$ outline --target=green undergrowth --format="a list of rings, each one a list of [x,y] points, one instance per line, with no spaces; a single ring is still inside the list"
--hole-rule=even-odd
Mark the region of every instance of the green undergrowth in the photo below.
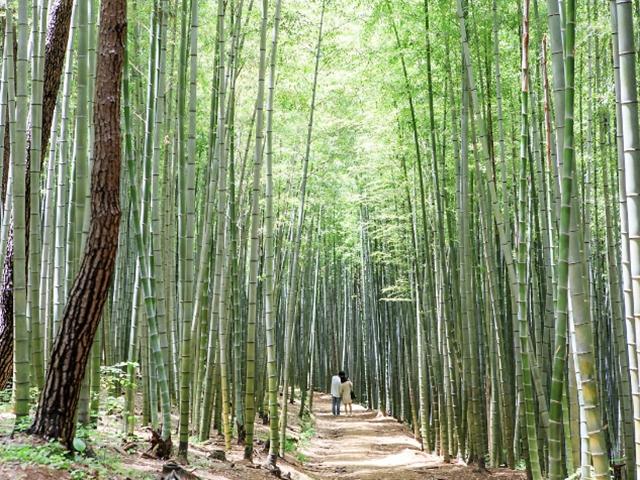
[[[300,421],[300,436],[298,441],[291,439],[287,439],[287,442],[285,446],[285,451],[294,455],[299,462],[304,463],[308,461],[308,457],[301,451],[309,446],[311,440],[316,434],[314,417],[305,411]]]
[[[10,469],[12,465],[18,464],[22,467],[42,467],[54,471],[65,472],[71,480],[88,479],[105,479],[126,478],[138,480],[154,477],[123,464],[121,454],[112,447],[122,444],[124,437],[120,429],[87,427],[78,425],[73,443],[74,452],[70,452],[60,443],[55,441],[40,443],[25,434],[33,421],[35,410],[40,392],[37,388],[31,388],[31,411],[29,415],[17,421],[13,413],[13,404],[11,387],[0,391],[0,472]],[[124,404],[124,390],[128,385],[128,379],[122,372],[126,364],[102,368],[101,377],[102,383],[99,418],[110,423],[114,420],[120,423]]]
[[[38,445],[14,443],[3,445],[0,449],[0,462],[17,462],[23,465],[28,464],[48,466],[60,470],[70,470],[72,463],[72,459],[65,448],[58,442],[53,441],[46,444]]]
[[[74,443],[76,447],[83,450],[83,452],[69,452],[63,445],[56,441],[52,441],[42,444],[22,443],[17,440],[2,445],[0,449],[0,463],[17,463],[24,467],[29,465],[46,467],[56,470],[67,472],[72,480],[103,478],[112,478],[116,475],[128,476],[128,472],[123,468],[115,455],[107,452],[105,448],[95,452],[91,451],[90,456],[86,441],[77,438]]]
[[[527,466],[526,465],[526,460],[522,459],[518,461],[515,466],[515,469],[521,471],[526,471]]]
[[[139,473],[131,470],[123,465],[117,452],[105,447],[111,443],[107,436],[90,427],[78,427],[73,443],[74,451],[70,453],[60,442],[52,441],[44,443],[36,443],[32,438],[24,434],[32,423],[33,417],[25,417],[16,422],[14,415],[2,415],[0,429],[0,454],[0,465],[9,465],[18,464],[23,468],[31,466],[36,467],[44,467],[55,471],[66,472],[71,480],[91,479],[142,478]],[[0,404],[4,413],[4,404]]]

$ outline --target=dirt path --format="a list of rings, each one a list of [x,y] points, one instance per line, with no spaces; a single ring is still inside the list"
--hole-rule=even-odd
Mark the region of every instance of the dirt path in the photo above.
[[[489,473],[479,474],[463,464],[444,464],[441,457],[421,452],[419,444],[405,427],[392,418],[380,416],[375,412],[367,411],[360,405],[353,405],[353,416],[349,417],[342,412],[338,418],[331,415],[331,404],[330,395],[315,395],[314,402],[314,412],[316,419],[316,435],[302,452],[308,459],[304,465],[306,471],[318,478],[336,478],[368,480],[461,479],[490,478],[500,478],[506,480],[526,478],[522,473],[505,470],[496,470]]]

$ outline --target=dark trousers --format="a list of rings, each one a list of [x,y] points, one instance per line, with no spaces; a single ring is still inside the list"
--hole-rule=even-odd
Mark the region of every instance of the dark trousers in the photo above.
[[[336,397],[332,396],[332,414],[335,415],[340,415],[340,401],[341,401],[340,397]]]

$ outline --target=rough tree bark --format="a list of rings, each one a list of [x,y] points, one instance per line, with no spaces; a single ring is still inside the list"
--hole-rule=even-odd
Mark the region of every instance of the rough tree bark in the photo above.
[[[42,117],[42,155],[46,155],[50,133],[64,62],[72,12],[73,0],[54,0],[49,12],[45,51],[43,102]],[[5,388],[12,375],[13,343],[13,293],[12,289],[13,269],[13,234],[11,229],[7,245],[7,249],[2,274],[2,283],[0,287],[0,357],[3,361],[0,365],[0,389]],[[26,150],[26,212],[27,228],[26,235],[27,243],[29,238],[30,196],[30,178],[29,180],[31,140],[28,136]],[[30,136],[31,127],[26,130]],[[5,149],[5,155],[8,155],[8,149]],[[6,184],[5,178],[2,185]],[[9,171],[5,167],[4,172]]]
[[[49,369],[34,421],[29,433],[49,439],[60,439],[67,447],[71,446],[75,428],[75,417],[82,381],[94,338],[103,310],[115,265],[121,212],[119,202],[121,154],[120,105],[122,71],[126,30],[126,0],[102,0],[101,4],[94,118],[95,129],[94,158],[91,176],[91,223],[81,266],[70,292],[58,335],[52,349]]]
[[[0,389],[4,389],[12,378],[13,366],[13,297],[12,292],[13,280],[12,269],[6,260],[2,272],[2,287],[0,290]],[[13,254],[13,241],[7,243],[6,258],[12,258]],[[12,237],[12,230],[10,234]]]

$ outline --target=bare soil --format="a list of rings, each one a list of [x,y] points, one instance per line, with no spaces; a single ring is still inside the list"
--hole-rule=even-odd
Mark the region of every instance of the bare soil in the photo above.
[[[31,465],[9,464],[0,463],[0,478],[4,479],[19,480],[66,480],[70,478],[66,472],[62,472],[58,470],[54,470],[47,467]]]

